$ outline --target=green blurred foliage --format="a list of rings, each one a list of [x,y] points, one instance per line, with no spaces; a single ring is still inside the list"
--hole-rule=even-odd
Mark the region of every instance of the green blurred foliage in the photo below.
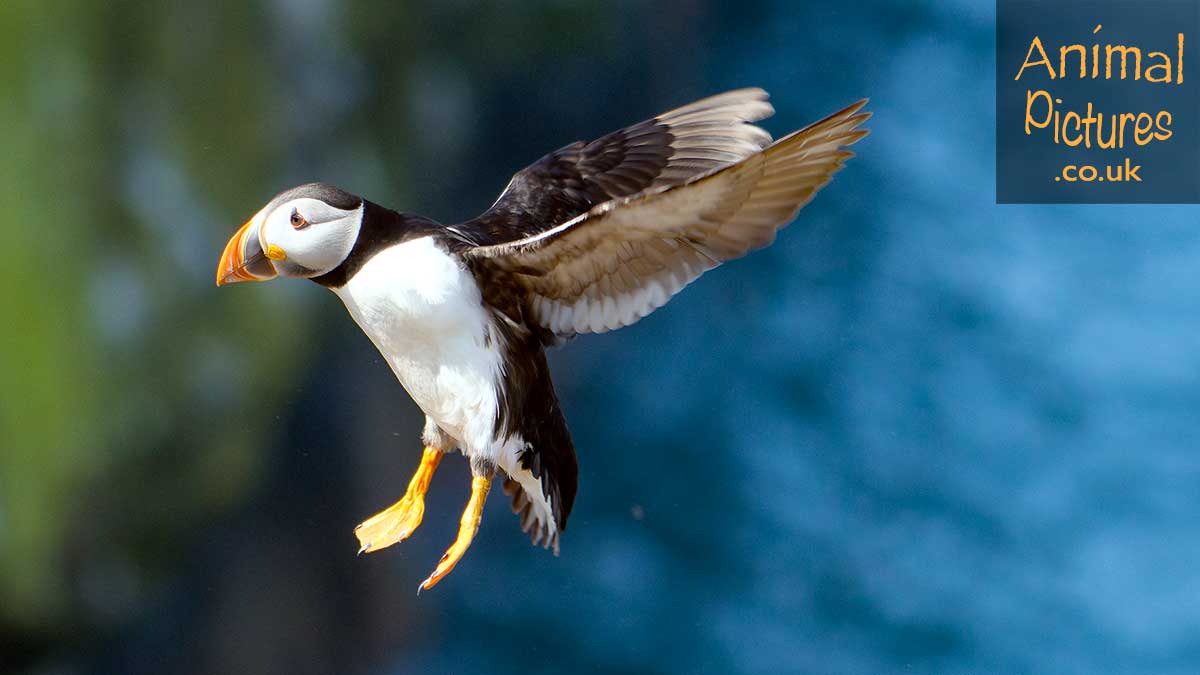
[[[431,201],[470,208],[425,181],[427,164],[487,177],[481,196],[502,187],[505,173],[536,157],[509,158],[513,165],[480,169],[470,164],[468,146],[485,144],[507,155],[503,138],[471,138],[478,121],[473,96],[502,92],[514,72],[530,78],[554,64],[587,57],[602,66],[622,29],[600,3],[397,5],[393,3],[93,3],[76,0],[42,3],[28,1],[0,2],[0,127],[3,131],[0,281],[5,287],[0,407],[0,629],[30,645],[118,623],[147,591],[163,583],[188,549],[183,542],[245,502],[260,477],[274,412],[319,344],[309,336],[321,301],[305,287],[216,291],[212,283],[216,259],[227,237],[273,193],[291,183],[317,179],[339,182],[382,202],[417,210]],[[409,195],[400,186],[419,183]]]
[[[0,80],[9,94],[0,99],[0,126],[5,129],[0,230],[7,244],[0,252],[0,280],[10,291],[5,294],[0,407],[0,620],[36,632],[79,621],[79,568],[113,559],[151,570],[169,563],[174,538],[240,498],[253,480],[256,464],[254,403],[269,397],[305,345],[284,337],[298,333],[302,313],[276,313],[270,321],[246,319],[263,315],[262,294],[213,295],[212,280],[196,273],[212,266],[224,236],[259,199],[282,148],[265,121],[270,79],[256,52],[263,21],[198,5],[15,2],[0,5]],[[169,204],[172,194],[141,195],[142,186],[170,185],[177,170],[191,204],[207,204],[206,212],[175,222],[187,204]],[[251,358],[234,344],[272,344]],[[134,136],[152,139],[149,154],[130,147]],[[131,167],[131,163],[159,162],[159,167]],[[130,125],[159,125],[147,131]]]

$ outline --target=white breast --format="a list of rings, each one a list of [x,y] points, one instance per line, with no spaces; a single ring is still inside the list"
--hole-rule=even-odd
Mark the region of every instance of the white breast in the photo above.
[[[408,393],[422,410],[459,443],[466,455],[493,455],[492,436],[498,408],[496,386],[503,365],[496,340],[488,338],[491,319],[483,304],[474,278],[457,259],[438,247],[430,236],[392,246],[371,258],[343,287],[335,290],[353,317],[383,355]]]

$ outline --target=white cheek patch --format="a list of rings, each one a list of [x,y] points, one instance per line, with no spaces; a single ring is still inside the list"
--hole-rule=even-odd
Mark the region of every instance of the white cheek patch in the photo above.
[[[323,273],[333,269],[343,262],[351,251],[357,238],[360,225],[360,214],[352,213],[337,220],[311,224],[297,232],[297,239],[301,242],[294,257],[296,262],[319,273]]]
[[[283,203],[272,212],[264,229],[266,244],[280,247],[288,257],[283,268],[291,267],[294,276],[319,276],[337,267],[348,257],[357,239],[361,226],[363,207],[348,211],[333,207],[319,200],[308,198],[302,198]],[[292,212],[297,212],[309,223],[298,229],[291,225]]]

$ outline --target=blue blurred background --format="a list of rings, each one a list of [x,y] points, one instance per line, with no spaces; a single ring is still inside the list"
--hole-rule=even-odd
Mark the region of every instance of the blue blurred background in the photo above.
[[[63,1],[0,4],[0,222],[3,313],[0,386],[0,671],[26,673],[596,673],[1195,672],[1200,665],[1200,359],[1197,355],[1199,230],[1194,207],[994,205],[993,2],[614,2],[550,0],[526,3],[263,2],[163,3]],[[552,355],[552,367],[581,458],[581,493],[559,559],[529,545],[502,498],[489,502],[480,536],[458,570],[432,592],[414,593],[453,536],[468,485],[465,462],[451,457],[434,480],[424,526],[408,543],[358,558],[352,526],[399,496],[419,456],[419,414],[334,296],[305,281],[213,288],[214,263],[228,235],[278,190],[311,179],[332,182],[384,204],[454,222],[485,209],[515,170],[567,142],[600,134],[710,93],[751,84],[769,89],[778,114],[764,125],[780,136],[866,95],[876,116],[857,156],[771,248],[705,276],[665,308],[625,331],[582,338]]]

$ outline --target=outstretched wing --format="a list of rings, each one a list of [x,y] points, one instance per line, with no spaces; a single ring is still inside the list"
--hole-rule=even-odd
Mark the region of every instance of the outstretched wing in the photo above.
[[[525,238],[465,250],[467,259],[507,278],[526,298],[531,318],[552,334],[564,338],[587,332],[603,332],[629,325],[666,303],[673,295],[710,268],[773,242],[777,230],[787,224],[853,153],[845,148],[869,133],[859,127],[871,114],[859,111],[866,103],[865,99],[784,138],[764,150],[739,157],[738,161],[677,184],[650,182],[647,191],[599,203],[585,213]]]
[[[452,227],[456,234],[478,245],[498,244],[536,234],[588,211],[597,204],[661,187],[679,184],[697,175],[755,154],[772,141],[769,133],[751,124],[774,113],[763,89],[747,88],[712,96],[607,135],[589,143],[578,141],[551,153],[517,173],[495,203],[479,217]]]

